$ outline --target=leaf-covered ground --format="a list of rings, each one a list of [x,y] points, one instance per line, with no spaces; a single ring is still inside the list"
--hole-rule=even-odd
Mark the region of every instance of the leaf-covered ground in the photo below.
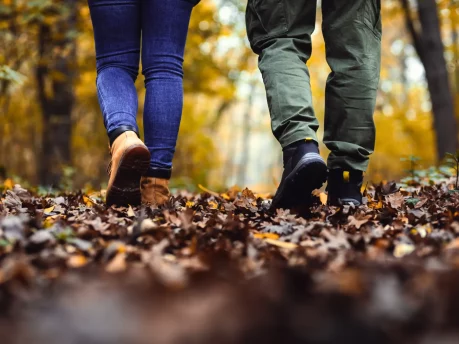
[[[180,191],[164,209],[105,207],[100,194],[72,194],[49,197],[39,197],[17,185],[2,194],[0,206],[0,333],[1,343],[275,343],[459,343],[459,192],[452,190],[453,179],[441,178],[432,183],[424,182],[401,189],[392,182],[369,189],[366,193],[366,206],[335,208],[317,204],[300,217],[287,211],[270,212],[268,201],[247,190],[232,189],[223,195],[208,191],[198,195]]]

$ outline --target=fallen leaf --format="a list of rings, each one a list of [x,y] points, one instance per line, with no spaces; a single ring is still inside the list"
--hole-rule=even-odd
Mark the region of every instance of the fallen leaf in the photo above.
[[[107,265],[105,269],[107,272],[112,273],[117,273],[125,271],[127,267],[126,260],[126,254],[124,253],[118,253]]]
[[[55,238],[51,233],[49,230],[39,230],[30,237],[29,240],[32,243],[36,245],[41,245],[47,243],[52,243],[56,242]]]
[[[84,266],[88,263],[88,261],[86,257],[82,255],[71,255],[67,261],[67,266],[71,268],[80,268]]]
[[[91,198],[85,195],[83,195],[83,200],[86,206],[89,207],[93,207],[94,205],[94,203]]]
[[[280,238],[281,237],[277,234],[273,233],[257,233],[253,234],[254,237],[260,239],[271,239],[276,240]]]
[[[82,251],[86,252],[90,250],[93,246],[91,242],[77,238],[70,238],[66,241],[70,244],[76,247]]]
[[[391,181],[384,184],[381,189],[383,194],[386,195],[393,194],[391,193],[396,193],[399,189],[396,182],[395,181]]]
[[[320,202],[324,205],[326,205],[328,201],[328,195],[326,193],[322,192],[319,195]]]
[[[132,207],[133,206],[129,206],[127,214],[128,217],[133,218],[131,217],[136,217],[136,215]]]
[[[22,202],[20,198],[14,193],[10,190],[9,189],[6,193],[6,196],[3,202],[4,205],[9,208],[14,209],[18,209],[22,207]]]
[[[255,200],[256,198],[254,194],[250,189],[246,188],[242,191],[242,196],[249,199]]]
[[[281,241],[268,238],[267,238],[263,240],[271,245],[290,250],[295,249],[299,246],[297,245],[292,243],[286,242]]]
[[[217,209],[218,209],[218,203],[214,201],[208,201],[209,208],[214,210]]]
[[[387,202],[391,205],[392,208],[396,209],[400,209],[402,206],[404,202],[404,196],[399,192],[395,192],[397,193],[393,193],[385,197]]]
[[[14,183],[12,179],[9,178],[4,181],[3,186],[5,190],[12,190],[14,186]]]
[[[198,184],[198,187],[203,191],[215,197],[219,197],[221,196],[217,193],[206,188],[200,184]]]
[[[395,246],[394,253],[393,253],[395,257],[400,258],[401,258],[412,253],[415,249],[415,247],[414,245],[406,244],[402,243]]]
[[[17,216],[8,216],[0,221],[0,227],[3,231],[5,238],[9,241],[23,241],[25,237],[25,229],[24,222],[21,217]]]
[[[44,214],[49,215],[52,213],[55,207],[54,205],[48,208],[44,209]]]
[[[141,227],[141,232],[143,232],[157,228],[159,227],[152,221],[154,220],[148,219],[144,219],[141,224],[140,229]]]
[[[357,229],[359,229],[365,224],[369,222],[369,221],[372,217],[372,215],[368,215],[368,216],[361,218],[358,219],[353,216],[348,216],[349,226],[353,226]]]

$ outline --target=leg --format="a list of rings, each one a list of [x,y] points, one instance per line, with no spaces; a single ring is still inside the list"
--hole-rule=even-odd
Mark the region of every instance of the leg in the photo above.
[[[246,15],[247,29],[252,48],[259,56],[259,66],[266,88],[268,103],[271,115],[273,132],[283,147],[284,165],[284,172],[278,189],[272,203],[272,208],[296,208],[310,203],[312,191],[321,187],[326,178],[326,166],[319,154],[316,133],[319,124],[313,112],[309,72],[306,64],[311,54],[311,35],[315,28],[316,1],[302,0],[249,0]]]
[[[142,54],[143,74],[145,75],[146,95],[144,115],[145,142],[151,154],[151,159],[149,176],[158,178],[169,179],[171,174],[172,162],[175,150],[183,108],[183,63],[184,51],[190,18],[193,6],[196,1],[184,0],[150,0],[142,2]]]
[[[324,142],[331,152],[328,161],[329,168],[333,170],[338,169],[363,171],[367,169],[369,158],[374,149],[375,139],[375,128],[373,116],[380,73],[381,45],[381,35],[380,0],[355,0],[351,1],[333,0],[322,0],[324,18],[323,29],[326,46],[327,60],[332,72],[327,80]]]
[[[140,4],[138,0],[88,0],[94,31],[97,61],[97,87],[100,105],[103,113],[105,126],[109,135],[120,128],[129,128],[133,131],[138,132],[136,118],[138,107],[138,99],[134,83],[138,74],[140,54],[140,38],[141,34],[140,21]]]
[[[96,45],[97,67],[97,86],[100,104],[104,116],[104,120],[110,140],[110,145],[112,158],[110,166],[110,177],[107,189],[106,201],[108,205],[136,205],[140,203],[140,178],[148,168],[150,157],[149,151],[138,137],[138,131],[136,120],[138,105],[137,95],[134,83],[138,73],[140,52],[140,5],[138,0],[88,0],[93,24]]]
[[[275,136],[284,148],[293,143],[308,138],[317,141],[316,134],[318,123],[313,112],[309,72],[306,64],[311,54],[311,35],[314,31],[316,12],[316,1],[302,0],[267,0],[261,1],[249,0],[246,15],[247,31],[252,48],[259,56],[259,66],[266,87],[267,99],[272,121],[272,129]]]

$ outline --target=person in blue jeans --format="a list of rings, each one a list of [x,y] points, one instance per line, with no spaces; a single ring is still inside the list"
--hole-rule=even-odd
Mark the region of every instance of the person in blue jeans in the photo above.
[[[201,0],[88,0],[94,31],[97,65],[97,88],[99,101],[109,139],[112,158],[109,168],[109,180],[106,199],[108,205],[136,205],[140,203],[159,206],[167,202],[170,196],[168,182],[171,176],[172,164],[183,108],[183,64],[184,52],[190,18],[193,7]],[[146,95],[143,115],[145,144],[140,139],[136,117],[138,109],[138,99],[134,82],[138,76],[140,57],[145,78]]]

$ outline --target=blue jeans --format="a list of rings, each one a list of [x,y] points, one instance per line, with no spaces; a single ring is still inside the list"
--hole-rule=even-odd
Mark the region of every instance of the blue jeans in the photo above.
[[[97,64],[97,87],[100,106],[103,113],[105,126],[109,135],[125,128],[139,133],[136,118],[138,107],[138,100],[135,83],[139,70],[140,53],[145,78],[146,96],[144,108],[144,129],[145,143],[151,154],[150,170],[148,176],[170,178],[172,164],[183,108],[183,63],[184,51],[192,8],[200,0],[88,0],[94,30]]]

